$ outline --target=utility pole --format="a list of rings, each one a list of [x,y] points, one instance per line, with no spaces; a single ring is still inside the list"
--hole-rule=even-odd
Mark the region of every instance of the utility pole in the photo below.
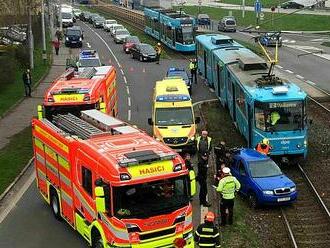
[[[242,18],[245,18],[245,0],[242,0]]]
[[[28,41],[29,51],[29,59],[30,69],[32,70],[34,67],[33,49],[33,41],[32,24],[32,0],[29,0],[28,11],[28,16],[29,20],[28,31],[29,43]]]
[[[46,61],[47,59],[46,50],[46,46],[45,29],[45,14],[44,1],[42,0],[41,3],[41,20],[42,36],[42,49],[43,47],[42,53],[42,57],[43,61]]]
[[[60,11],[59,16],[59,23],[60,27],[59,28],[62,33],[62,0],[59,0],[59,13]]]

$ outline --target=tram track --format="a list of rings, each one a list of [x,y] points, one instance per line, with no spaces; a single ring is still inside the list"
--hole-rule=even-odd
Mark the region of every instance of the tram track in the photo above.
[[[294,205],[281,208],[282,215],[289,235],[289,237],[292,242],[293,247],[310,247],[317,246],[318,248],[327,247],[330,243],[330,212],[314,185],[302,167],[298,163],[298,166],[286,172],[296,183],[298,192],[299,192],[297,201]]]

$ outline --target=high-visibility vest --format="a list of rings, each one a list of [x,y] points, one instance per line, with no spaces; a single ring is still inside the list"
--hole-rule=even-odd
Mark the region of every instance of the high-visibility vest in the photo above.
[[[256,148],[257,151],[263,154],[268,155],[269,155],[271,147],[270,146],[265,144],[266,147],[263,149],[261,144],[259,143]]]
[[[237,191],[239,190],[241,186],[238,180],[233,176],[226,176],[220,180],[218,186],[216,190],[222,194],[222,198],[225,199],[234,199],[235,197],[235,191]]]
[[[199,146],[201,138],[201,136],[198,136],[196,140],[197,144],[197,150],[199,150]],[[212,139],[209,137],[207,137],[208,145],[207,149],[209,150],[210,149],[211,141]]]
[[[195,69],[194,63],[192,62],[190,62],[189,67],[190,71],[191,70]]]

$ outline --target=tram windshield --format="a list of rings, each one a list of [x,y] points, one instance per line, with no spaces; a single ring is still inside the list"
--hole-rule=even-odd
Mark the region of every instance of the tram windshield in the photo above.
[[[177,42],[184,44],[193,44],[194,42],[193,32],[193,28],[192,25],[188,25],[188,24],[186,25],[182,25],[180,29],[179,27],[176,31],[177,32],[176,35]]]
[[[287,131],[300,130],[304,128],[304,101],[290,101],[288,102],[275,102],[269,103],[259,102],[255,102],[255,127],[263,131],[270,132],[283,131]]]

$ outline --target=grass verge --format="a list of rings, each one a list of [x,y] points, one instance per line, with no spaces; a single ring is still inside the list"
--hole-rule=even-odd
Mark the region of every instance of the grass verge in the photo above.
[[[264,21],[261,21],[260,25],[261,29],[270,30],[288,30],[297,31],[301,30],[312,31],[316,31],[329,30],[330,16],[307,15],[303,15],[297,14],[289,15],[274,13],[264,13]],[[222,17],[228,15],[230,10],[235,17],[236,17],[238,26],[242,27],[246,27],[250,25],[256,26],[256,14],[252,11],[246,11],[246,15],[245,18],[242,18],[242,14],[240,10],[232,10],[219,8],[209,7],[201,7],[201,13],[205,13],[209,15],[211,19],[218,20]],[[194,16],[197,16],[198,12],[198,6],[184,6],[183,9],[185,12]],[[272,20],[272,14],[275,20],[273,22],[269,21]]]
[[[325,46],[330,47],[330,42],[323,42],[321,45]]]
[[[273,6],[277,7],[279,5],[282,3],[288,1],[286,0],[262,0],[262,7],[265,8],[269,8]],[[215,2],[218,2],[231,4],[242,5],[242,0],[223,0],[219,1],[219,0]],[[245,5],[248,6],[254,6],[255,2],[255,0],[245,0]]]
[[[222,107],[218,102],[214,102],[210,103],[204,103],[201,109],[204,115],[206,122],[206,128],[213,139],[213,144],[216,145],[221,141],[225,141],[229,147],[246,146],[246,143],[243,137],[239,134],[230,117],[227,110]],[[253,214],[252,210],[247,205],[243,198],[237,197],[235,203],[235,220],[233,225],[221,229],[220,232],[222,236],[222,247],[260,247],[258,238],[256,232],[250,224],[248,216]]]
[[[13,136],[8,144],[0,150],[0,193],[1,195],[8,186],[15,178],[21,171],[32,156],[33,152],[32,151],[31,128],[32,127],[28,127],[23,130],[17,134]]]
[[[0,116],[2,116],[7,110],[24,96],[24,87],[22,79],[22,75],[25,68],[21,67],[16,72],[15,77],[15,81],[6,87],[5,86],[1,92],[0,90]],[[34,86],[50,68],[50,62],[49,64],[50,58],[51,48],[49,35],[47,35],[47,48],[48,62],[44,63],[42,56],[42,49],[41,45],[35,48],[34,53],[34,68],[32,71],[32,82]]]

